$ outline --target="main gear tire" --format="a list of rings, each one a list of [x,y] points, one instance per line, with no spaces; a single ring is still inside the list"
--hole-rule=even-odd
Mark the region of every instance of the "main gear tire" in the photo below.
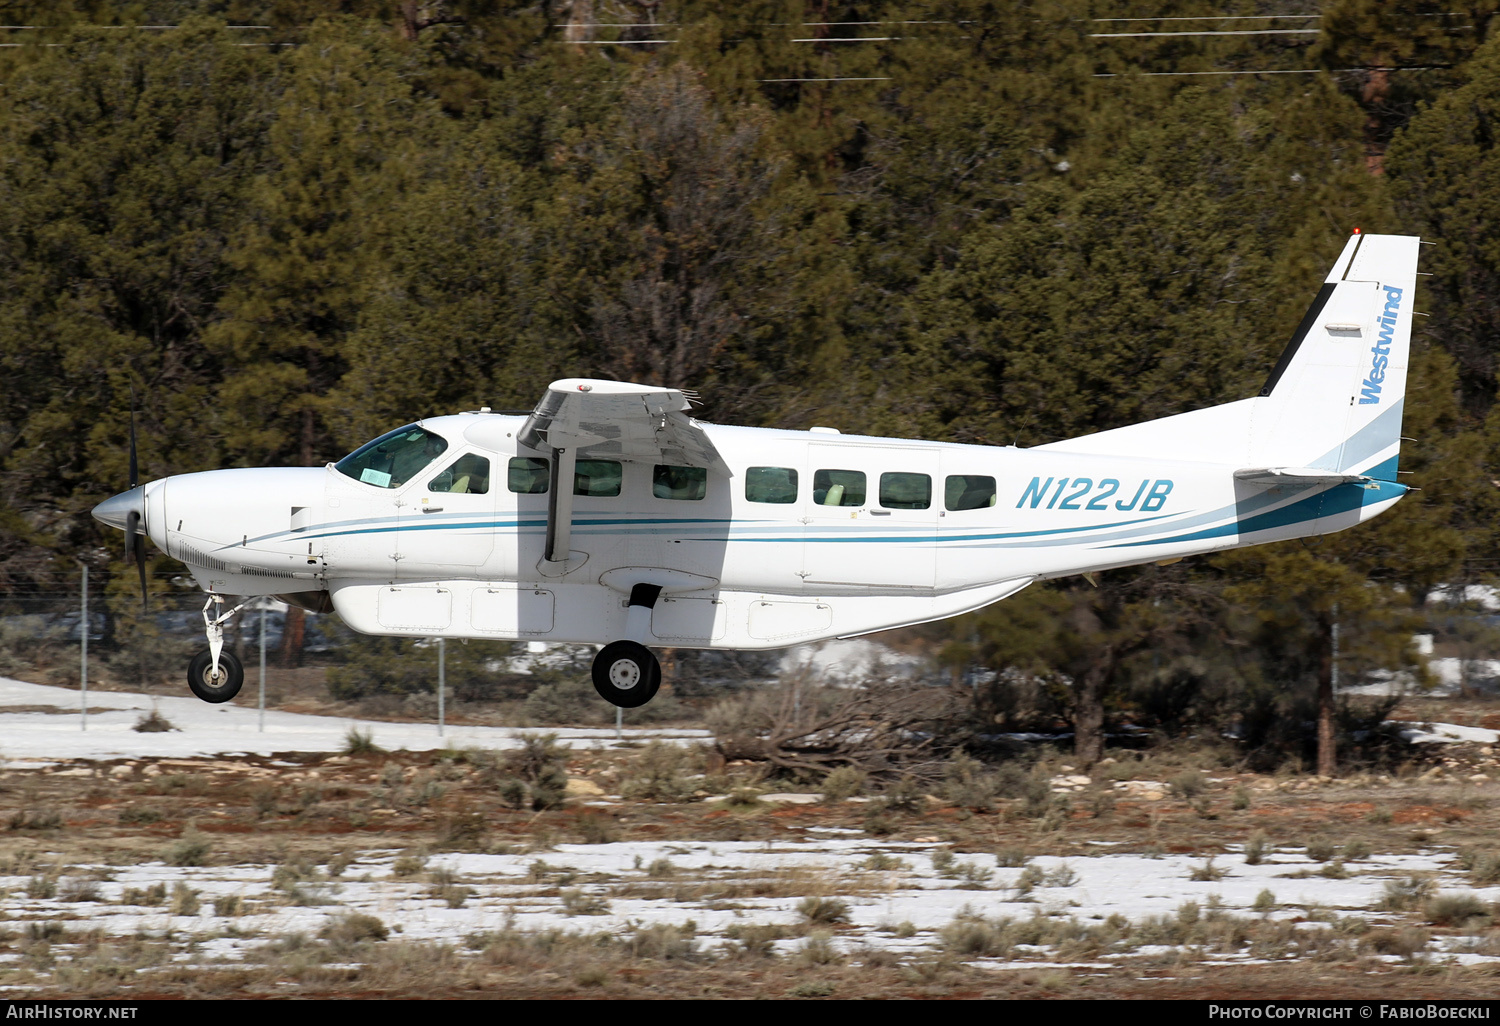
[[[597,692],[607,701],[622,708],[635,708],[646,704],[658,691],[661,681],[660,665],[654,654],[644,646],[632,641],[617,641],[607,645],[597,654],[592,666],[592,679]]]

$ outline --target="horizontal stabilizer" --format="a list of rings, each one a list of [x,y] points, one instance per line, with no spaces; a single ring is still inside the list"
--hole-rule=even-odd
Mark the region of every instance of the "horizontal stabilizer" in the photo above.
[[[1303,487],[1325,486],[1349,483],[1366,483],[1372,480],[1369,476],[1354,474],[1342,474],[1324,469],[1301,467],[1242,468],[1234,472],[1235,479],[1252,485]]]

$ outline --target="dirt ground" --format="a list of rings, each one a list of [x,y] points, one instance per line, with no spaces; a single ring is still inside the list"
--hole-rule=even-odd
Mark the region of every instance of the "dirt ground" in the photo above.
[[[1491,745],[1445,745],[1390,775],[1356,771],[1338,780],[1245,774],[1211,763],[1200,748],[1119,753],[1085,777],[1061,753],[1044,756],[1038,771],[1056,782],[1042,812],[1005,797],[976,809],[924,794],[897,804],[874,798],[794,804],[758,801],[753,794],[777,787],[748,766],[712,767],[698,754],[686,756],[654,786],[643,748],[571,752],[566,760],[567,798],[553,808],[516,807],[495,764],[457,751],[119,761],[0,773],[0,874],[8,877],[0,929],[0,993],[29,996],[772,997],[1484,998],[1495,994],[1500,958],[1461,963],[1441,956],[1441,940],[1462,933],[1469,950],[1500,953],[1489,907],[1464,922],[1444,925],[1421,907],[1367,912],[1342,946],[1312,950],[1301,940],[1274,957],[1227,964],[1201,943],[1147,950],[1118,964],[1098,963],[1102,942],[1079,939],[1072,949],[1020,946],[1004,959],[964,951],[946,932],[904,951],[837,943],[851,928],[833,916],[822,948],[816,932],[782,929],[780,946],[661,934],[625,944],[575,928],[453,938],[449,944],[367,935],[268,935],[253,958],[217,963],[198,954],[227,937],[254,941],[230,914],[121,934],[107,923],[102,895],[66,902],[45,892],[149,866],[296,867],[303,880],[330,879],[339,860],[357,862],[370,852],[403,853],[418,862],[449,852],[532,853],[544,865],[559,844],[806,843],[837,835],[988,859],[1091,858],[1101,851],[1237,860],[1256,837],[1299,849],[1321,837],[1357,860],[1356,849],[1389,856],[1493,850],[1500,821],[1500,771]],[[715,882],[682,892],[684,914],[734,897]],[[1493,716],[1488,707],[1413,706],[1414,720]],[[282,708],[311,701],[313,671],[286,677]],[[569,900],[566,881],[540,875],[526,900]],[[823,877],[818,885],[783,894],[839,897],[839,879]],[[1325,911],[1310,908],[1285,920],[1290,937]],[[291,884],[261,904],[301,901]],[[428,871],[434,895],[459,884]],[[615,883],[614,894],[640,893],[642,884]],[[1403,947],[1390,939],[1403,930],[1421,935]]]

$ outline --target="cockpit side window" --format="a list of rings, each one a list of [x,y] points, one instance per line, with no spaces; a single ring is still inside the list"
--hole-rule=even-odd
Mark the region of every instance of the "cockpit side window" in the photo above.
[[[396,488],[405,484],[437,459],[448,447],[447,441],[440,436],[414,424],[388,433],[367,443],[335,464],[336,469],[352,479],[383,488]]]
[[[490,466],[488,458],[470,453],[462,456],[428,483],[428,490],[434,493],[467,494],[487,494],[489,487]]]

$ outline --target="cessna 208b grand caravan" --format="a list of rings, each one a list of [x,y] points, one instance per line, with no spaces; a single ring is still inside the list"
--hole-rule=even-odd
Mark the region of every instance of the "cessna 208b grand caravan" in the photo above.
[[[399,428],[322,468],[232,469],[173,476],[136,487],[98,505],[94,517],[127,532],[127,548],[145,573],[142,533],[187,568],[210,597],[203,611],[210,645],[189,666],[189,686],[207,702],[227,701],[241,688],[243,668],[222,645],[222,597],[277,595],[312,609],[335,610],[350,627],[367,634],[601,644],[592,673],[598,693],[618,706],[641,706],[660,686],[660,667],[648,645],[714,649],[772,649],[949,617],[1007,598],[1034,581],[1342,530],[1387,510],[1407,491],[1396,476],[1419,240],[1355,232],[1258,397],[1034,448],[993,447],[706,424],[689,417],[689,394],[677,389],[600,380],[553,381],[529,417],[476,412],[437,417]]]

